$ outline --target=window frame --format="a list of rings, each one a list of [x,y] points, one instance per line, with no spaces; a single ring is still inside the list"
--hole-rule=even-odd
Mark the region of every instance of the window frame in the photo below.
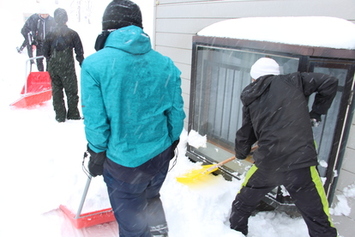
[[[333,146],[329,156],[335,157],[329,165],[333,168],[327,168],[325,187],[328,199],[332,199],[337,179],[334,174],[333,169],[339,169],[343,160],[344,150],[349,134],[349,129],[351,124],[354,107],[353,98],[355,62],[355,50],[337,49],[296,45],[290,45],[279,43],[255,41],[225,38],[198,36],[193,37],[192,53],[191,80],[188,131],[193,130],[194,118],[194,109],[196,101],[194,94],[196,87],[196,83],[198,59],[198,47],[205,47],[254,52],[259,54],[274,55],[296,58],[299,58],[298,71],[305,72],[312,72],[315,65],[335,65],[346,68],[349,72],[346,79],[346,84],[347,90],[342,96],[339,114],[337,118],[336,128],[334,138]],[[187,150],[187,154],[192,160],[199,161],[210,164],[216,161],[208,157],[203,156],[193,151],[192,147],[188,145]],[[222,173],[228,177],[238,178],[230,168],[222,167]]]

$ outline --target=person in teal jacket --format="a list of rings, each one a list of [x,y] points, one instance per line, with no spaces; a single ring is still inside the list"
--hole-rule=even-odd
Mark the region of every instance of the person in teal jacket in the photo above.
[[[125,0],[113,0],[106,8],[103,18],[103,33],[98,36],[95,47],[98,51],[85,59],[82,64],[81,75],[81,93],[86,137],[88,142],[87,151],[84,156],[90,156],[89,165],[89,170],[92,176],[103,174],[104,179],[108,189],[110,200],[116,219],[119,225],[119,233],[121,237],[139,236],[143,237],[160,236],[168,236],[168,228],[159,192],[165,178],[182,130],[185,116],[182,97],[180,72],[171,59],[157,52],[152,49],[149,36],[143,30],[141,13],[139,7],[131,1]]]

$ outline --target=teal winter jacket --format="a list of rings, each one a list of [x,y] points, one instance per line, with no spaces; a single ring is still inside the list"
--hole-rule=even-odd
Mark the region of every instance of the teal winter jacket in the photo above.
[[[170,59],[153,50],[151,46],[149,36],[145,34],[141,28],[134,26],[128,26],[114,31],[108,36],[104,48],[86,58],[82,64],[81,75],[81,93],[86,137],[90,148],[96,152],[106,151],[107,157],[116,163],[128,167],[137,167],[164,151],[179,137],[183,128],[183,121],[185,117],[181,92],[181,85],[180,72]]]

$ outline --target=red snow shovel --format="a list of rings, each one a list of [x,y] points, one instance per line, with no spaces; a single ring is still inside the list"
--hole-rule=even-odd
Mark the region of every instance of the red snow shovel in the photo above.
[[[19,108],[27,108],[44,102],[50,100],[52,95],[51,82],[50,76],[48,72],[30,72],[27,77],[25,84],[21,92],[21,98],[10,105]],[[43,56],[35,57],[27,60],[27,64],[31,59],[32,60],[39,58],[43,58]]]
[[[86,174],[88,177],[84,191],[77,211],[76,214],[69,210],[66,206],[62,205],[59,207],[65,214],[76,228],[79,229],[96,225],[108,222],[116,221],[115,220],[114,214],[112,208],[108,208],[91,212],[81,214],[83,207],[86,198],[91,181],[92,177],[89,172],[88,172],[84,166],[84,160],[83,163],[83,169]]]

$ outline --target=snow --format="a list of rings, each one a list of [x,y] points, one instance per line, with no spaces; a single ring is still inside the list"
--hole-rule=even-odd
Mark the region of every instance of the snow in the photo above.
[[[206,27],[199,32],[198,35],[203,36],[242,39],[290,44],[295,45],[301,45],[319,47],[324,47],[344,49],[355,49],[355,24],[343,19],[334,17],[318,16],[310,16],[306,17],[250,17],[235,19],[221,21]]]
[[[343,215],[344,216],[350,216],[351,210],[350,205],[349,207],[349,202],[352,198],[353,201],[355,198],[355,183],[354,183],[347,186],[342,190],[342,194],[335,195],[337,200],[330,211],[332,215],[339,216]]]
[[[187,136],[187,141],[190,146],[197,148],[203,147],[206,148],[207,137],[206,135],[204,136],[199,135],[197,131],[191,130],[189,133],[188,138]]]
[[[20,31],[23,24],[23,16],[18,6],[6,5],[0,12],[0,21],[12,23],[5,24],[3,30],[9,37],[2,37],[1,42],[3,55],[2,70],[0,77],[0,102],[1,160],[0,185],[1,189],[0,202],[1,217],[0,236],[13,237],[26,236],[49,237],[81,237],[118,236],[117,223],[113,222],[78,230],[73,227],[66,216],[59,209],[59,205],[63,204],[76,211],[86,182],[86,177],[81,166],[83,154],[86,148],[83,121],[68,121],[64,123],[57,123],[54,118],[54,112],[50,101],[28,109],[13,108],[8,105],[18,99],[26,77],[26,53],[18,54],[15,49],[23,40]],[[231,204],[243,180],[226,181],[220,176],[210,176],[208,180],[197,185],[187,186],[177,182],[176,177],[201,166],[201,163],[192,163],[185,155],[186,143],[199,147],[204,147],[207,137],[198,135],[195,131],[183,131],[179,146],[178,159],[171,162],[171,168],[161,192],[162,197],[170,230],[170,237],[239,237],[244,235],[229,228],[228,220]],[[302,218],[292,218],[283,213],[269,212],[262,212],[250,218],[250,237],[302,237],[307,236],[307,229]],[[83,212],[100,209],[109,206],[104,182],[101,176],[93,179]],[[86,56],[93,52],[93,43],[100,28],[100,23],[90,25],[71,21],[69,27],[77,30],[84,43]],[[344,190],[344,196],[339,196],[340,204],[331,210],[337,215],[347,215],[351,210],[346,200],[354,198],[355,186],[353,185]],[[8,5],[16,1],[7,1]],[[80,67],[76,75],[80,75]]]

